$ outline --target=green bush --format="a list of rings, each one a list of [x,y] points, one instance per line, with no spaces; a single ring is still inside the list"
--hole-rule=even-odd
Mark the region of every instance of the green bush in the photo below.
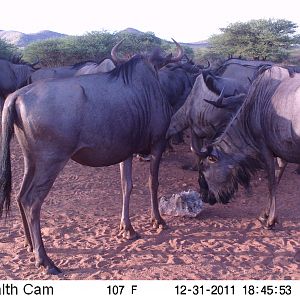
[[[156,47],[159,47],[168,52],[170,51],[174,51],[174,43],[163,41],[157,37],[151,32],[137,34],[133,34],[125,32],[114,33],[112,34],[105,31],[100,32],[91,32],[81,36],[73,36],[56,39],[50,39],[33,43],[27,46],[24,51],[24,58],[29,61],[35,61],[37,56],[40,59],[41,65],[49,67],[74,64],[78,62],[88,60],[99,61],[106,57],[110,57],[110,52],[114,45],[122,39],[124,39],[123,43],[120,47],[120,56],[129,57],[135,54],[147,52]],[[192,49],[185,49],[185,51],[191,53]]]
[[[0,58],[9,59],[15,58],[19,59],[21,58],[21,54],[20,51],[18,51],[17,47],[16,47],[13,45],[0,38]]]

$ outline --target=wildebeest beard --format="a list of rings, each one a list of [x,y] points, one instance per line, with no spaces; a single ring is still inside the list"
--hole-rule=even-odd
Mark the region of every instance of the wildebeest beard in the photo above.
[[[203,202],[213,205],[217,203],[221,203],[225,204],[229,203],[238,189],[239,184],[245,188],[245,189],[249,188],[251,178],[257,170],[262,168],[262,164],[261,161],[255,158],[247,157],[247,159],[243,161],[238,162],[235,166],[230,175],[226,183],[219,185],[217,190],[211,190],[205,178],[204,174],[200,171],[198,180],[200,188],[200,194],[202,198]]]

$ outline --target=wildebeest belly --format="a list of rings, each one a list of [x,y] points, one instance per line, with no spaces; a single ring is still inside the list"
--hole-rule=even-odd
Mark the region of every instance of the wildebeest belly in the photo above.
[[[110,150],[112,151],[107,151],[99,149],[98,149],[86,147],[79,149],[71,158],[75,161],[83,165],[94,167],[99,167],[112,165],[118,163],[127,159],[132,153],[126,149],[125,148],[123,152],[118,151]]]

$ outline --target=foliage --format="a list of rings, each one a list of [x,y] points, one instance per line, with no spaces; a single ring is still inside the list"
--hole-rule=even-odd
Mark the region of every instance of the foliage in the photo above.
[[[283,19],[259,19],[246,22],[239,22],[230,24],[228,27],[219,29],[223,32],[217,35],[213,35],[209,40],[210,47],[209,51],[212,56],[235,57],[254,59],[281,61],[288,57],[288,51],[292,45],[299,42],[299,36],[295,35],[294,34],[298,25],[290,21]]]
[[[20,59],[21,57],[20,51],[19,53],[17,49],[14,45],[13,45],[0,38],[0,58],[10,59],[12,58],[16,58]]]
[[[99,61],[106,57],[109,57],[111,50],[116,43],[123,39],[125,40],[120,48],[120,56],[129,57],[137,53],[143,53],[151,51],[154,48],[159,47],[166,51],[172,51],[174,44],[163,41],[157,37],[152,32],[140,33],[129,33],[125,31],[111,34],[105,31],[98,32],[94,31],[81,36],[74,36],[56,39],[51,39],[33,43],[26,47],[24,51],[24,57],[29,61],[35,61],[38,56],[42,66],[53,66],[70,65],[82,61],[88,60]]]

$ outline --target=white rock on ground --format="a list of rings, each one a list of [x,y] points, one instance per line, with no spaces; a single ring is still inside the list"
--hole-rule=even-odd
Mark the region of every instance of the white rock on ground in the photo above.
[[[197,191],[189,190],[188,191],[184,191],[180,193],[174,194],[169,199],[164,196],[160,198],[159,207],[161,214],[165,215],[180,216],[197,217],[203,209],[203,203],[200,195]]]

